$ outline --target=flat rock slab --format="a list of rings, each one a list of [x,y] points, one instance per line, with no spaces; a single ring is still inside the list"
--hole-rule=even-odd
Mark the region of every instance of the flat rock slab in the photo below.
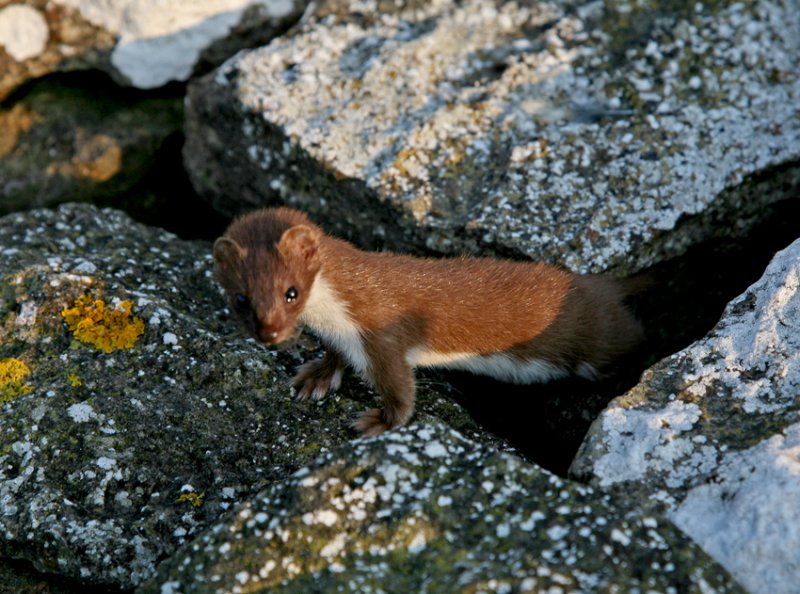
[[[93,68],[107,71],[120,81],[142,89],[159,87],[173,81],[186,81],[196,68],[217,65],[239,49],[265,43],[299,17],[307,4],[301,0],[202,0],[191,2],[162,2],[158,0],[119,0],[112,2],[101,0],[24,0],[0,8],[0,101],[25,81],[56,71]]]
[[[238,324],[227,319],[219,290],[211,278],[211,245],[204,242],[185,242],[164,231],[136,224],[119,212],[70,203],[55,211],[37,210],[0,218],[0,556],[31,560],[38,569],[112,587],[130,588],[155,575],[156,564],[234,505],[312,461],[319,453],[356,437],[349,425],[359,411],[374,405],[374,396],[349,375],[339,394],[316,403],[295,401],[287,382],[297,364],[318,354],[309,338],[283,351],[271,351],[242,336]],[[60,314],[87,293],[106,302],[108,311],[82,315],[84,326],[107,319],[113,331],[100,346],[118,340],[120,348],[106,352],[78,340],[103,333],[72,334]],[[431,387],[423,387],[420,396],[421,418],[429,411],[475,437],[496,445],[460,409]],[[144,332],[136,338],[136,322],[109,313],[127,299]]]
[[[475,251],[520,255],[562,263],[574,271],[639,268],[680,252],[714,232],[732,233],[756,217],[765,203],[794,195],[800,186],[798,168],[772,171],[800,159],[800,76],[800,27],[797,0],[704,4],[692,2],[633,3],[622,0],[576,4],[558,1],[534,3],[442,0],[387,8],[384,2],[326,2],[295,31],[256,51],[241,53],[210,76],[192,84],[187,105],[187,143],[183,154],[195,188],[228,214],[280,201],[301,207],[361,244],[452,253]],[[764,185],[754,190],[753,175]]]
[[[560,479],[517,458],[472,442],[440,424],[412,425],[373,439],[354,442],[328,453],[287,480],[273,485],[218,523],[160,567],[158,578],[139,590],[138,594],[182,594],[208,592],[587,592],[592,591],[737,592],[742,590],[713,562],[664,518],[616,506],[608,495]]]
[[[753,593],[796,593],[800,551],[800,331],[800,239],[776,255],[762,278],[729,304],[721,320],[708,336],[648,370],[639,386],[612,402],[592,427],[571,469],[573,474],[600,487],[621,491],[668,511],[668,516]]]

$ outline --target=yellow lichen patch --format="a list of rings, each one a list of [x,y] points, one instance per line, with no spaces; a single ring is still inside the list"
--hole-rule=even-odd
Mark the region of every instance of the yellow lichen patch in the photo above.
[[[47,173],[52,175],[57,173],[66,176],[87,179],[98,182],[105,182],[121,171],[123,154],[120,145],[114,138],[102,134],[90,135],[88,131],[79,128],[75,138],[76,151],[69,163],[55,163],[48,166]]]
[[[33,124],[41,120],[40,116],[32,112],[28,111],[19,104],[9,110],[0,112],[0,130],[5,131],[0,136],[0,158],[9,154],[15,147],[17,143],[19,135],[28,131]]]
[[[24,362],[14,358],[8,358],[0,361],[0,403],[8,402],[21,395],[29,393],[33,388],[24,381],[31,374],[31,370]]]
[[[116,349],[132,348],[144,331],[144,322],[132,314],[132,301],[123,301],[114,309],[108,308],[103,300],[92,298],[91,294],[84,294],[75,303],[73,307],[64,309],[61,314],[76,339],[82,342],[90,344],[108,353]]]
[[[198,507],[202,506],[205,497],[205,493],[185,492],[180,494],[177,500],[178,503],[188,502],[194,507]]]
[[[67,375],[67,380],[72,388],[79,388],[82,384],[80,377],[75,373],[71,373]]]

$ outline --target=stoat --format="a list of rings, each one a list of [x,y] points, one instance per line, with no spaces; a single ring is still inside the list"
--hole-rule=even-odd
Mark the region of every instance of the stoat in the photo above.
[[[574,274],[550,265],[485,258],[430,259],[387,253],[364,252],[344,241],[327,235],[301,212],[286,207],[255,211],[236,219],[214,245],[215,275],[227,294],[230,306],[254,337],[270,346],[294,336],[303,326],[315,333],[328,349],[323,358],[302,364],[292,381],[300,397],[318,399],[339,386],[347,363],[369,382],[383,399],[383,408],[367,409],[353,424],[363,434],[374,435],[407,422],[414,410],[415,392],[414,368],[436,366],[470,371],[514,383],[542,382],[574,374],[592,379],[642,340],[642,327],[624,305],[625,290],[614,277]]]

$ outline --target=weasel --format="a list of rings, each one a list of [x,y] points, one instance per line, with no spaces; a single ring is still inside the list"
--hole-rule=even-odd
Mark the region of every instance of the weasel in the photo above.
[[[609,276],[575,274],[543,263],[509,261],[490,258],[419,258],[405,255],[362,251],[342,240],[327,235],[303,213],[286,207],[257,210],[235,220],[214,244],[215,276],[227,295],[231,307],[253,336],[266,345],[278,344],[298,334],[303,325],[313,331],[328,348],[323,358],[302,364],[292,382],[300,397],[317,399],[339,387],[346,363],[363,376],[383,398],[383,407],[364,411],[353,425],[364,435],[374,435],[407,422],[414,410],[415,391],[414,368],[434,366],[465,370],[513,383],[542,382],[574,374],[596,380],[607,367],[639,343],[643,336],[641,325],[623,304],[625,292],[620,282]]]

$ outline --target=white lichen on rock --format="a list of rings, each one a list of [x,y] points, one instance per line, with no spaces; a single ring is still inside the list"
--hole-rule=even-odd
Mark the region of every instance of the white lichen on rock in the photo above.
[[[683,550],[694,546],[674,539],[678,532],[667,522],[659,522],[634,510],[617,509],[604,494],[569,483],[512,456],[479,446],[440,424],[407,426],[374,438],[343,444],[288,480],[275,484],[248,502],[232,517],[224,518],[173,559],[162,565],[159,578],[143,587],[142,594],[174,590],[201,591],[205,589],[289,592],[326,591],[517,591],[527,583],[544,592],[550,587],[573,591],[601,590],[613,586],[625,590],[674,591],[701,592],[708,583],[717,593],[738,588],[704,562],[684,564]],[[675,569],[668,577],[651,569],[670,565]]]
[[[695,404],[674,400],[661,409],[644,411],[633,409],[616,408],[608,410],[602,415],[602,430],[607,437],[608,452],[597,460],[594,465],[595,472],[600,478],[600,485],[604,487],[614,483],[641,479],[651,470],[668,473],[674,469],[677,462],[694,452],[695,447],[690,438],[680,436],[689,431],[700,418],[700,408]]]
[[[96,414],[91,406],[84,402],[83,402],[70,405],[67,411],[68,416],[76,423],[84,423],[96,418]]]
[[[795,424],[750,449],[726,455],[719,466],[714,468],[714,481],[690,489],[670,515],[675,524],[731,572],[738,581],[754,594],[793,594],[797,587],[798,552],[800,548],[800,531],[796,523],[800,502],[800,424]]]
[[[730,393],[730,397],[740,401],[744,413],[767,413],[781,410],[794,403],[800,383],[800,335],[797,331],[796,322],[800,317],[800,244],[795,243],[777,257],[761,279],[729,305],[721,322],[708,338],[692,346],[681,357],[695,361],[695,368],[685,375],[687,393],[701,397],[724,391]]]

